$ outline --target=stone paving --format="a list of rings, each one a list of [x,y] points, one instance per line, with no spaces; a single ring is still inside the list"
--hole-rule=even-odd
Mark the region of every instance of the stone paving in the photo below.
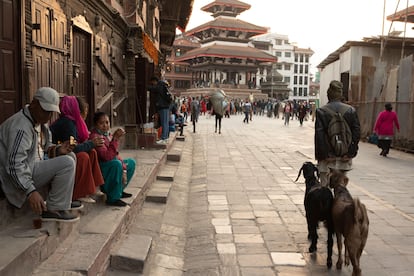
[[[326,268],[326,230],[320,225],[317,254],[308,254],[307,230],[303,201],[305,187],[303,178],[294,183],[303,161],[313,161],[313,122],[305,121],[302,128],[295,119],[286,127],[281,119],[254,116],[249,124],[242,124],[243,116],[237,114],[229,119],[223,118],[222,135],[214,133],[214,119],[202,115],[197,125],[197,133],[186,132],[189,154],[183,156],[181,162],[186,161],[185,169],[191,168],[191,177],[178,182],[181,194],[187,205],[187,213],[170,210],[179,222],[185,221],[185,246],[182,242],[182,235],[178,239],[181,249],[170,255],[170,260],[165,256],[158,260],[164,263],[163,274],[152,275],[251,275],[257,276],[276,275],[352,275],[352,266],[345,267],[340,271]],[[414,210],[413,199],[414,159],[413,155],[392,150],[388,158],[381,157],[377,147],[361,142],[359,156],[354,159],[354,168],[349,174],[350,179],[349,190],[367,206],[370,223],[369,238],[361,259],[362,275],[411,275],[414,270]],[[337,258],[336,242],[335,238],[333,260],[335,265]],[[164,268],[171,261],[171,270]],[[183,190],[187,190],[188,196],[183,196]],[[166,247],[174,247],[173,241]],[[178,192],[173,189],[171,196]],[[154,254],[161,253],[155,249]]]

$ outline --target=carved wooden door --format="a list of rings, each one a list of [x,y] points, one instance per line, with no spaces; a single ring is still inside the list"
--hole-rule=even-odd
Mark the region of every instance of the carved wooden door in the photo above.
[[[0,0],[0,81],[0,123],[12,115],[20,109],[22,100],[21,87],[20,60],[20,11],[19,0]]]
[[[95,109],[95,103],[91,89],[91,36],[87,33],[78,28],[74,27],[73,30],[73,95],[81,97],[89,104],[89,113],[93,112]],[[87,122],[91,124],[90,118],[91,114],[88,114]]]
[[[53,3],[38,1],[33,4],[32,17],[34,29],[33,30],[33,43],[34,71],[35,89],[45,86],[49,86],[61,93],[68,93],[67,88],[66,78],[68,46],[66,41],[67,33],[66,29],[67,21],[66,17],[60,7],[58,3]],[[32,93],[35,91],[29,91]]]

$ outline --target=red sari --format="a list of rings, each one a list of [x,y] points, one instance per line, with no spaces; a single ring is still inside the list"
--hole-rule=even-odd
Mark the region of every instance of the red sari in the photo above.
[[[78,152],[76,155],[77,159],[76,166],[75,183],[73,193],[73,200],[74,200],[94,194],[96,192],[96,188],[104,183],[104,180],[100,169],[99,162],[96,150],[92,149],[89,153],[87,152]]]

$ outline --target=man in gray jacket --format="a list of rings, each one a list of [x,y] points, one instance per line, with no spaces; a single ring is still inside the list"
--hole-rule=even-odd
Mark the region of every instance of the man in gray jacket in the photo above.
[[[8,201],[17,208],[21,208],[27,200],[33,211],[41,216],[42,220],[61,221],[74,221],[79,218],[67,211],[71,208],[71,201],[74,183],[75,169],[75,159],[68,155],[74,147],[67,141],[55,147],[53,160],[45,158],[46,148],[44,153],[42,146],[49,146],[48,137],[42,130],[42,125],[47,123],[51,118],[53,112],[59,112],[59,95],[55,90],[49,87],[43,87],[37,90],[31,103],[0,125],[0,177],[1,187]],[[39,191],[43,191],[48,184],[46,203]]]

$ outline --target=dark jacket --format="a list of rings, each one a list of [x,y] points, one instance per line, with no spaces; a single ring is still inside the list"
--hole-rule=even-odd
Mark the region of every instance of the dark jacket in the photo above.
[[[324,107],[329,106],[333,110],[337,112],[340,110],[346,110],[343,114],[344,118],[348,124],[352,133],[352,142],[348,150],[348,157],[352,158],[356,156],[358,151],[358,145],[360,138],[360,124],[358,116],[355,109],[351,106],[346,104],[339,101],[331,101],[325,106],[321,108],[316,109],[315,134],[315,160],[324,160],[328,158],[336,157],[332,150],[327,138],[327,132],[328,126],[332,116],[328,111],[324,110]]]
[[[77,131],[75,122],[66,117],[62,116],[49,127],[52,133],[52,142],[59,145],[59,142],[63,142],[69,140],[72,135],[77,141],[78,139]],[[76,153],[81,152],[90,152],[94,148],[94,144],[90,139],[84,142],[76,145],[73,151]]]
[[[169,108],[172,101],[172,97],[169,91],[167,86],[164,81],[158,81],[157,85],[149,87],[149,91],[155,95],[155,105],[157,110],[159,110]]]

